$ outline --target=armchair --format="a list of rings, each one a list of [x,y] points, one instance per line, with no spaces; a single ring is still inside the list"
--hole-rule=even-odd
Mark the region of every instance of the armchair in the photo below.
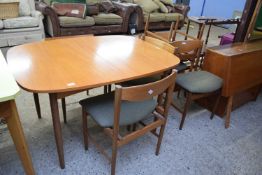
[[[41,13],[35,9],[35,5],[34,0],[20,0],[19,15],[17,18],[12,18],[0,20],[0,47],[5,47],[17,45],[31,42],[40,40],[44,38],[45,38],[43,23],[42,24],[43,17]]]

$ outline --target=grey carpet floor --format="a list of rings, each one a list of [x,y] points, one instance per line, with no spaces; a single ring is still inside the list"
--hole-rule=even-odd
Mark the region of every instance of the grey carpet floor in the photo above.
[[[149,134],[119,149],[117,165],[117,174],[122,175],[129,175],[133,174],[146,175],[157,175],[161,174],[166,175],[172,174],[185,175],[191,174],[228,175],[235,174],[240,175],[244,174],[257,175],[262,175],[262,93],[255,102],[250,102],[238,109],[232,112],[231,128],[224,129],[224,120],[216,116],[213,120],[209,119],[210,112],[194,104],[191,107],[182,132],[178,128],[180,120],[180,115],[172,108],[170,109],[169,118],[162,144],[161,151],[159,156],[155,156],[156,138]],[[17,98],[17,103],[22,123],[32,157],[35,169],[38,174],[80,174],[101,175],[110,173],[110,164],[91,142],[89,150],[85,151],[83,147],[83,142],[81,124],[81,109],[78,103],[80,99],[86,98],[86,93],[81,93],[67,98],[67,104],[68,124],[63,124],[61,116],[63,134],[66,168],[62,170],[59,166],[53,132],[50,108],[48,100],[48,96],[44,94],[40,96],[43,118],[39,120],[35,111],[32,94],[22,91],[21,95]],[[8,132],[7,131],[0,135],[0,174],[23,174],[23,170]],[[110,151],[110,142],[93,122],[90,127],[90,130],[101,143]],[[91,90],[91,96],[101,92],[101,88],[96,90]],[[184,100],[177,100],[179,104]]]

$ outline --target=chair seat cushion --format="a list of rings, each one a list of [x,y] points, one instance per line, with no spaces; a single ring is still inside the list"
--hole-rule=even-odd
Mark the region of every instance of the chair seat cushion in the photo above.
[[[182,62],[181,62],[174,68],[179,72],[186,70],[188,68],[187,64],[186,64]]]
[[[0,29],[3,29],[4,25],[2,20],[0,20]]]
[[[184,19],[183,18],[183,15],[178,13],[168,13],[164,14],[165,16],[165,21],[167,22],[171,22],[176,21],[178,16],[180,16],[180,20]]]
[[[109,127],[113,126],[114,120],[114,93],[110,93],[108,94],[100,95],[92,98],[88,98],[84,100],[81,100],[80,103],[82,106],[99,125],[103,127]],[[143,119],[153,112],[157,104],[157,103],[154,99],[138,102],[134,102],[122,101],[120,111],[120,122],[119,124],[120,126],[132,124],[137,122]]]
[[[121,85],[126,87],[129,86],[133,86],[145,84],[157,81],[161,79],[161,76],[159,75],[157,76],[147,77],[138,79],[125,82],[121,83]]]
[[[111,13],[99,13],[98,15],[94,15],[93,17],[95,21],[95,24],[102,25],[107,25],[122,24],[123,20],[121,16]]]
[[[156,13],[151,13],[150,16],[149,22],[158,22],[165,21],[165,13],[161,13],[155,12]],[[144,16],[144,21],[148,21],[147,20],[149,14],[147,13],[145,13]]]
[[[179,74],[178,75],[176,79],[176,84],[177,84],[188,91],[192,93],[206,93],[213,92],[221,88],[223,83],[223,80],[219,77],[213,74],[206,71],[196,71],[192,72]]]
[[[89,26],[93,26],[95,23],[94,19],[92,17],[86,16],[87,17],[83,19],[81,18],[74,17],[60,16],[59,19],[60,26],[65,27],[80,27]]]
[[[4,27],[5,28],[7,29],[22,28],[37,27],[39,25],[39,21],[38,18],[27,16],[25,17],[12,18],[4,20],[3,19]]]

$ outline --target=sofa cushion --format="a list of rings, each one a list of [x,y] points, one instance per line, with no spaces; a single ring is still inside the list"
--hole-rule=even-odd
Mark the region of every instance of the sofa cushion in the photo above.
[[[20,28],[24,28],[35,27],[39,25],[39,22],[38,18],[27,16],[25,17],[12,18],[4,20],[3,19],[4,27],[4,28],[9,29]]]
[[[87,5],[86,10],[86,15],[88,16],[97,15],[99,12],[99,5],[98,4],[94,4],[92,5]]]
[[[95,23],[94,18],[88,16],[87,15],[85,19],[81,18],[71,17],[64,16],[60,16],[59,18],[58,16],[59,20],[60,26],[65,27],[76,27],[89,26],[93,26]]]
[[[162,2],[167,5],[174,6],[173,0],[159,0]]]
[[[30,16],[31,13],[29,1],[27,0],[20,0],[19,5],[19,16]]]
[[[64,16],[75,17],[81,18],[85,18],[86,14],[86,4],[76,3],[61,3],[55,2],[52,5],[52,7],[56,12],[58,15]]]
[[[165,21],[165,13],[160,13],[156,12],[158,13],[152,13],[150,14],[150,18],[149,22],[158,22]],[[148,21],[147,20],[149,14],[145,13],[144,16],[144,21]]]
[[[96,24],[103,25],[109,25],[118,24],[122,24],[123,20],[121,16],[111,13],[105,14],[107,13],[100,13],[97,15],[93,16],[94,19]]]
[[[177,17],[180,16],[180,20],[183,19],[183,15],[178,13],[168,13],[164,14],[165,16],[165,21],[167,22],[171,22],[176,21]]]
[[[86,0],[86,4],[89,5],[99,4],[102,0]]]
[[[142,8],[144,12],[150,13],[155,10],[159,9],[158,5],[151,0],[134,0],[135,4],[137,4]]]
[[[4,26],[3,22],[4,21],[0,20],[0,28],[1,30]]]
[[[112,13],[116,11],[117,10],[111,1],[107,0],[103,0],[103,1],[99,3],[100,8],[100,12],[108,13]]]
[[[166,13],[168,13],[168,9],[167,8],[161,1],[157,0],[153,0],[159,7],[161,12]]]

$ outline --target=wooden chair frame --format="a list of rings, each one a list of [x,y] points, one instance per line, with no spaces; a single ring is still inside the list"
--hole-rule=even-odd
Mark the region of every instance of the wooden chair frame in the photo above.
[[[175,70],[171,74],[161,80],[143,85],[128,87],[121,87],[120,85],[116,85],[115,93],[114,108],[114,123],[112,128],[104,128],[105,133],[112,139],[112,157],[110,157],[103,148],[96,143],[92,137],[88,133],[88,117],[87,119],[88,113],[83,107],[83,132],[85,149],[88,150],[88,137],[92,140],[105,157],[111,162],[111,175],[115,174],[116,165],[117,153],[118,148],[149,132],[150,132],[158,138],[158,140],[155,154],[158,155],[159,153],[162,140],[166,123],[167,122],[168,110],[171,104],[176,75]],[[154,96],[158,96],[158,103],[153,113],[154,115],[154,120],[151,124],[146,124],[140,121],[139,124],[141,124],[143,127],[128,134],[122,137],[119,132],[119,124],[121,105],[121,101],[125,100],[131,102],[140,101],[153,98]],[[166,98],[162,98],[164,93],[167,93]],[[158,134],[156,129],[160,127]]]
[[[194,70],[192,69],[197,70],[199,66],[200,68],[199,62],[200,64],[200,58],[201,52],[203,45],[203,41],[201,40],[195,39],[197,40],[191,40],[175,41],[171,43],[172,46],[176,48],[177,48],[175,56],[176,54],[180,59],[182,61],[190,61],[191,64],[190,65],[189,69],[190,71]]]
[[[186,116],[188,109],[192,101],[209,96],[214,95],[218,95],[217,99],[216,100],[215,104],[211,112],[210,120],[211,119],[213,119],[213,117],[219,102],[221,94],[221,89],[218,90],[213,92],[207,93],[193,93],[188,91],[184,89],[185,93],[186,99],[185,106],[184,104],[184,109],[181,109],[175,105],[174,101],[172,101],[172,105],[176,110],[182,114],[182,116],[180,124],[179,129],[182,130]],[[182,89],[183,89],[183,88],[178,85],[177,86]]]
[[[174,53],[175,54],[182,60],[180,61],[190,61],[191,64],[189,68],[191,72],[194,68],[196,71],[196,69],[201,66],[199,65],[200,61],[200,57],[203,45],[203,41],[201,40],[205,27],[205,25],[203,25],[197,38],[180,31],[178,31],[179,22],[180,18],[179,16],[177,17],[176,22],[172,22],[170,29],[169,34],[167,38],[160,35],[162,34],[158,33],[155,33],[148,30],[149,29],[150,17],[150,13],[149,15],[146,22],[144,32],[142,36],[140,37],[144,40],[146,36],[148,37],[155,38],[161,41],[165,42],[173,46],[176,49]],[[175,39],[177,34],[183,35],[185,36],[185,40],[180,41],[176,41]],[[165,47],[163,43],[161,43],[162,47],[160,48],[169,48],[170,46],[167,47],[167,44],[166,45]],[[188,38],[192,40],[187,40]],[[183,46],[186,45],[186,47]],[[160,44],[155,44],[158,45]],[[187,54],[185,53],[188,52]]]

